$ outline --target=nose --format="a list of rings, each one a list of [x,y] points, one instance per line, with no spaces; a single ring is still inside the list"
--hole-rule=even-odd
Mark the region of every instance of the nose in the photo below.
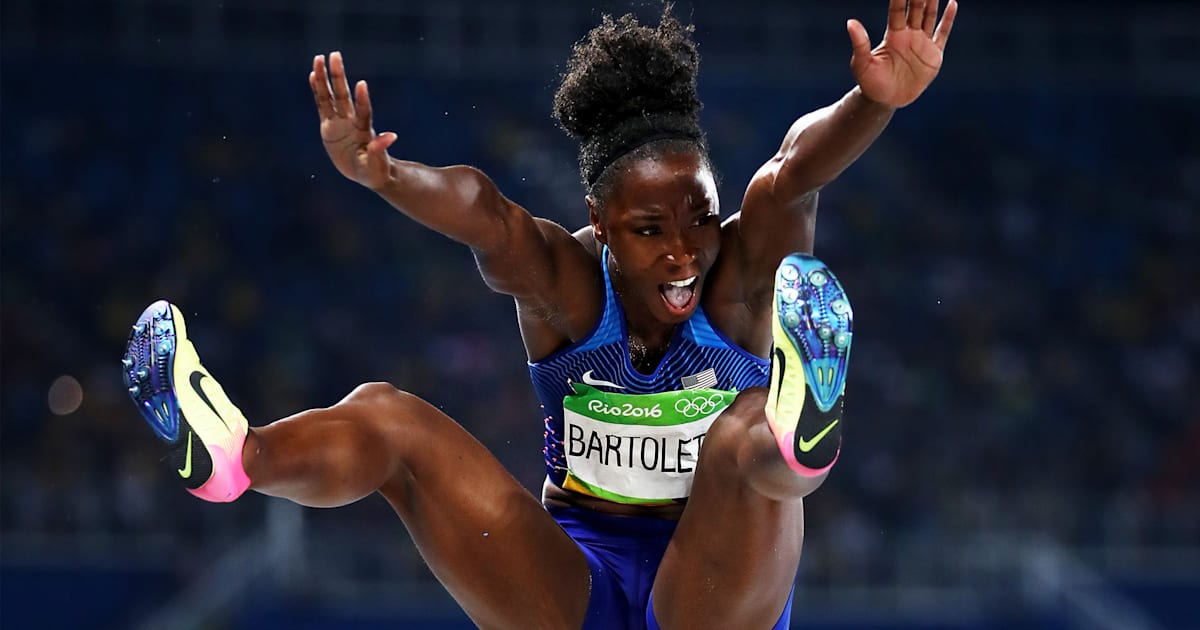
[[[693,242],[680,232],[676,232],[667,242],[664,257],[667,262],[680,266],[687,266],[693,264],[696,260],[698,256],[699,248],[697,244]]]
[[[672,253],[668,253],[665,257],[667,261],[680,265],[685,265],[693,263],[696,257],[694,253],[686,251],[684,251],[678,254]]]

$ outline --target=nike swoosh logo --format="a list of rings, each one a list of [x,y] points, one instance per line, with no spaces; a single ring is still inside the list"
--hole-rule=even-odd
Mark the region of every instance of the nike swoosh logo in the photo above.
[[[203,390],[201,386],[201,382],[207,375],[195,369],[191,374],[189,378],[191,386],[201,399],[229,430],[233,430],[232,429],[217,410]]]
[[[778,376],[776,384],[776,390],[777,394],[781,392],[786,368],[786,364],[785,355],[781,348],[774,348],[773,357],[776,361],[778,368],[777,372]]]
[[[584,383],[591,386],[596,387],[602,386],[617,389],[625,389],[624,387],[608,381],[592,377],[593,370],[589,370],[583,374],[581,378]]]
[[[193,434],[190,430],[188,434],[187,452],[185,460],[185,464],[183,468],[177,470],[181,478],[186,479],[190,478],[192,471],[192,438]]]
[[[807,453],[814,449],[832,429],[838,423],[840,419],[835,419],[820,432],[808,441],[801,436],[797,436],[797,446],[802,453]]]

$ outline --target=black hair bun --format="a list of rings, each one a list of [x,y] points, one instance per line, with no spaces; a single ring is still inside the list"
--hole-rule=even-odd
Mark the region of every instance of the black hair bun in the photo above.
[[[699,124],[700,103],[696,84],[699,56],[691,36],[693,26],[684,27],[672,15],[668,4],[657,28],[641,25],[631,13],[616,20],[608,15],[575,45],[565,74],[554,98],[554,116],[560,126],[581,144],[580,165],[584,181],[590,185],[604,168],[622,152],[653,139],[671,137],[703,139]]]

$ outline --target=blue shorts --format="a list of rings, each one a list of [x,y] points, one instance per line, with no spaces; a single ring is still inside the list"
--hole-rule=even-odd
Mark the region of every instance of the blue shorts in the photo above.
[[[650,518],[608,515],[590,510],[558,507],[548,510],[558,523],[576,542],[584,553],[591,573],[591,593],[583,630],[660,630],[653,613],[651,593],[658,567],[677,525],[675,521]],[[793,591],[780,618],[770,630],[786,630],[790,624]]]

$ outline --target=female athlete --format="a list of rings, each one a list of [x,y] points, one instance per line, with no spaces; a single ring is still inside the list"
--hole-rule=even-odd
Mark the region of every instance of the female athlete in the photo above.
[[[374,132],[367,83],[349,85],[340,53],[316,57],[310,77],[325,148],[337,169],[423,225],[469,246],[490,289],[513,296],[533,384],[543,408],[547,476],[540,502],[523,488],[477,440],[430,403],[385,383],[362,384],[339,403],[252,428],[200,362],[179,309],[163,300],[148,307],[134,328],[122,369],[133,400],[165,446],[174,473],[193,494],[210,501],[233,501],[248,488],[309,506],[338,507],[377,491],[394,507],[432,571],[477,625],[489,628],[786,628],[803,535],[803,498],[821,485],[841,450],[842,396],[852,337],[852,311],[841,284],[812,256],[818,192],[870,146],[897,109],[914,101],[937,75],[958,6],[951,0],[939,24],[937,0],[890,0],[887,32],[874,50],[861,23],[848,21],[855,87],[838,102],[799,118],[748,185],[740,210],[721,220],[713,171],[698,122],[697,53],[690,32],[665,11],[657,28],[608,16],[577,44],[553,103],[556,120],[578,143],[589,224],[573,233],[507,199],[483,173],[467,165],[436,168],[388,156],[398,134]]]

